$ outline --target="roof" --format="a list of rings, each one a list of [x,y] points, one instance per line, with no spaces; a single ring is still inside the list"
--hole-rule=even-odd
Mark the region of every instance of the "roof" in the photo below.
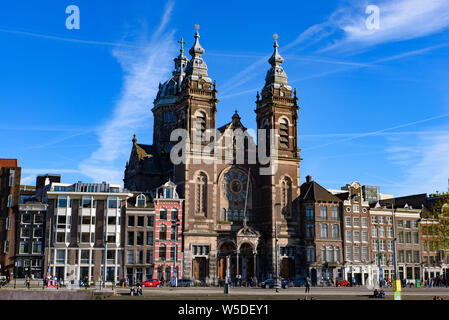
[[[342,201],[337,197],[328,191],[323,187],[314,181],[306,182],[301,185],[301,190],[300,201],[317,201],[338,202]]]
[[[18,160],[16,159],[0,159],[0,168],[3,167],[18,167]]]

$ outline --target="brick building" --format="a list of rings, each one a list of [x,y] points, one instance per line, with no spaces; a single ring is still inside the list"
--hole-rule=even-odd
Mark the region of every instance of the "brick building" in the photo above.
[[[0,159],[0,274],[6,276],[11,280],[14,276],[15,255],[16,249],[16,237],[18,209],[20,194],[21,169],[18,165],[18,159]]]
[[[342,214],[341,210],[343,201],[331,193],[307,176],[306,182],[301,185],[301,194],[299,201],[301,215],[302,227],[301,233],[303,237],[302,277],[309,276],[313,285],[329,281],[333,282],[338,278],[343,276],[342,264],[343,260],[342,231]]]

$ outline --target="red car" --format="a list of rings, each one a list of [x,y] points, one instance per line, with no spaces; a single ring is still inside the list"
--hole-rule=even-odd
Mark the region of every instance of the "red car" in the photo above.
[[[160,287],[161,283],[159,279],[148,279],[141,283],[142,288],[143,287]]]
[[[350,286],[350,282],[347,280],[342,279],[338,279],[336,285],[338,287],[342,286],[346,287]]]

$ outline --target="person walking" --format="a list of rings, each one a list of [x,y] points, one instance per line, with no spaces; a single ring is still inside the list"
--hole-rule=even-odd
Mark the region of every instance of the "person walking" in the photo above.
[[[306,281],[305,286],[306,286],[305,291],[306,294],[310,293],[310,283],[311,285],[310,280],[310,278],[308,277],[306,277]]]
[[[26,278],[26,286],[29,290],[30,288],[30,284],[31,280],[29,276]]]

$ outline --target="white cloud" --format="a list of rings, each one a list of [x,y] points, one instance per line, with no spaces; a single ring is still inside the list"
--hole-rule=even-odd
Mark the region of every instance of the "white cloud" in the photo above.
[[[339,31],[343,31],[343,36],[335,41],[332,45],[327,47],[325,51],[333,49],[353,50],[357,48],[365,48],[384,43],[408,40],[422,37],[437,33],[449,27],[449,1],[445,0],[399,0],[397,1],[385,1],[374,3],[365,1],[360,3],[355,7],[338,9],[330,18],[328,23],[333,26],[335,33]],[[366,20],[369,15],[365,13],[365,9],[368,4],[376,4],[380,10],[380,18],[379,29],[368,29],[366,25]]]
[[[406,186],[398,188],[397,195],[405,195],[421,193],[432,193],[436,191],[448,191],[449,167],[449,134],[447,133],[434,135],[422,134],[417,134],[417,139],[412,141],[399,137],[390,140],[391,146],[386,150],[389,154],[388,159],[397,165],[402,169],[404,176],[401,184]]]
[[[122,93],[113,111],[112,117],[103,125],[98,128],[97,132],[101,146],[79,165],[81,172],[97,181],[107,181],[111,183],[120,183],[123,178],[124,167],[130,152],[132,135],[136,132],[136,128],[147,125],[151,116],[151,106],[156,95],[159,83],[167,79],[172,69],[172,58],[175,52],[174,30],[166,30],[174,4],[170,1],[166,7],[159,26],[149,41],[142,46],[138,46],[140,50],[132,50],[120,47],[113,52],[125,73]]]

